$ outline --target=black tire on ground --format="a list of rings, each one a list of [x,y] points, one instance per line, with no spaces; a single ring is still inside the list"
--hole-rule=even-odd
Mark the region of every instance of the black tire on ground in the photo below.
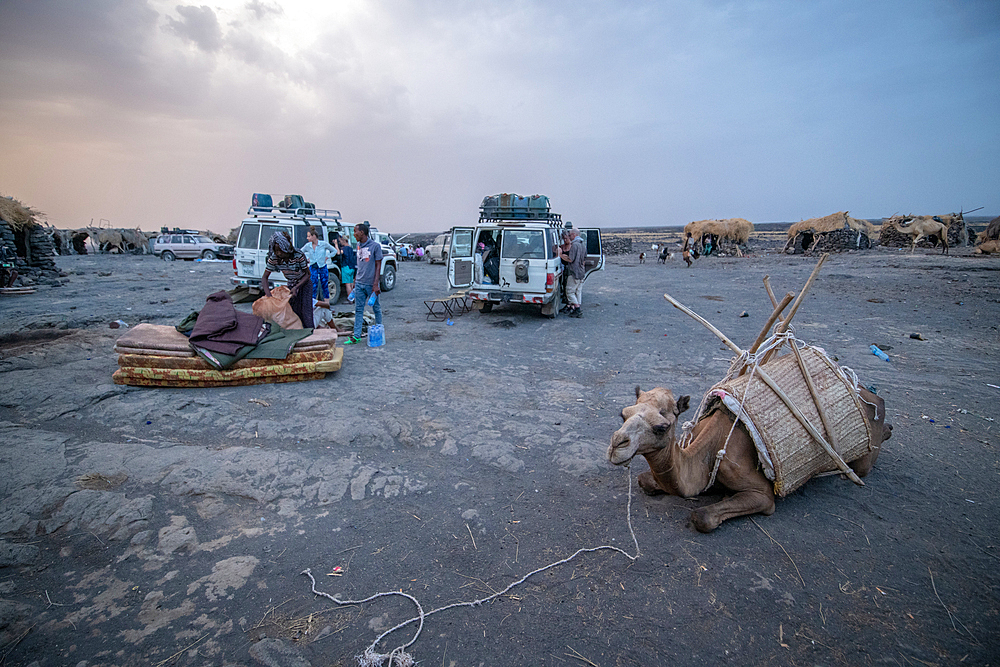
[[[215,260],[217,257],[215,252],[211,250],[205,250],[202,254],[203,259],[208,260]]]
[[[552,312],[545,317],[552,319],[556,319],[562,307],[562,294],[561,285],[557,282],[556,292],[551,303]],[[543,306],[543,315],[545,306]]]
[[[176,256],[170,251],[163,251],[161,255],[161,259],[165,261],[171,261],[171,262],[176,260]]]
[[[480,310],[480,314],[487,314],[491,312],[493,308],[494,303],[490,301],[484,301]]]
[[[390,266],[386,266],[380,280],[380,290],[386,292],[390,291],[395,287],[396,281],[396,272],[394,267]]]

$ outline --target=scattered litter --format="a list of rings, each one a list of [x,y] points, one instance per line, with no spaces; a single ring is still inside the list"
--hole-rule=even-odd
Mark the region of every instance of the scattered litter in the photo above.
[[[341,566],[337,566],[333,568],[333,570],[329,573],[327,573],[327,576],[343,576],[343,569]]]
[[[441,369],[443,370],[443,371],[452,373],[456,372],[456,369],[445,367]]]
[[[128,328],[128,324],[119,318],[118,320],[114,321],[109,324],[109,328],[114,329],[124,328]]]
[[[449,318],[446,322],[446,325],[451,326],[455,325],[453,320]]]
[[[919,333],[912,333],[908,336],[912,339],[924,341],[928,340],[921,334]]]
[[[742,312],[739,317],[742,318],[750,317],[747,311],[742,311]]]
[[[248,403],[254,403],[260,405],[264,407],[270,407],[270,403],[259,399],[253,398],[248,400]]]
[[[889,361],[889,356],[877,346],[871,343],[870,348],[872,354],[887,362]]]
[[[986,383],[986,386],[993,388],[995,388],[1000,389],[1000,386],[994,384]]]
[[[966,502],[970,503],[975,504],[975,501],[969,499],[965,499],[966,501]]]

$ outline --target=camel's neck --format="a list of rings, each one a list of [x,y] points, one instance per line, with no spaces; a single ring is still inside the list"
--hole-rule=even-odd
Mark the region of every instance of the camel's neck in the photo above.
[[[663,489],[669,493],[683,497],[693,497],[703,492],[711,476],[711,465],[714,460],[715,451],[709,451],[712,445],[704,435],[705,431],[695,426],[694,439],[684,450],[679,447],[672,431],[668,445],[650,454],[644,454],[653,475]]]

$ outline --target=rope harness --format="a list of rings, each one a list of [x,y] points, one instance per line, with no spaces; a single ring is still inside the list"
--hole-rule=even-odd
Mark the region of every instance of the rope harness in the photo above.
[[[620,553],[633,562],[639,558],[640,552],[638,542],[631,521],[632,481],[629,467],[626,463],[625,468],[629,483],[628,499],[626,513],[627,524],[634,543],[636,555],[632,556],[619,547],[608,545],[579,549],[568,557],[532,571],[508,585],[502,590],[486,597],[471,601],[454,603],[425,612],[422,606],[414,596],[399,591],[381,592],[359,600],[343,600],[336,596],[316,589],[316,581],[308,567],[300,573],[311,579],[311,590],[316,595],[325,597],[338,605],[350,605],[363,604],[382,597],[401,596],[411,601],[417,609],[417,615],[400,623],[379,635],[365,650],[362,654],[356,657],[359,667],[412,667],[416,664],[412,655],[406,650],[416,642],[420,635],[427,617],[456,607],[476,607],[498,598],[535,575],[573,560],[581,554],[608,550]],[[375,648],[383,639],[394,632],[415,622],[418,622],[417,630],[409,642],[396,647],[386,654],[379,653]]]

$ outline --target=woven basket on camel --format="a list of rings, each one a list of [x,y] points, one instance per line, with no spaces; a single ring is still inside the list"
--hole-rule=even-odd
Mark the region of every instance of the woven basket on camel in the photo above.
[[[724,399],[728,408],[740,403],[746,416],[752,423],[751,433],[757,446],[760,463],[766,476],[774,481],[774,492],[783,498],[817,474],[839,470],[831,456],[818,444],[775,392],[748,367],[747,374],[718,383],[709,392],[712,399]],[[794,355],[790,353],[771,360],[761,366],[798,409],[827,440],[844,461],[851,462],[870,451],[871,429],[855,386],[842,370],[819,349],[806,345],[800,351],[826,416],[831,433],[825,430],[819,413]]]

